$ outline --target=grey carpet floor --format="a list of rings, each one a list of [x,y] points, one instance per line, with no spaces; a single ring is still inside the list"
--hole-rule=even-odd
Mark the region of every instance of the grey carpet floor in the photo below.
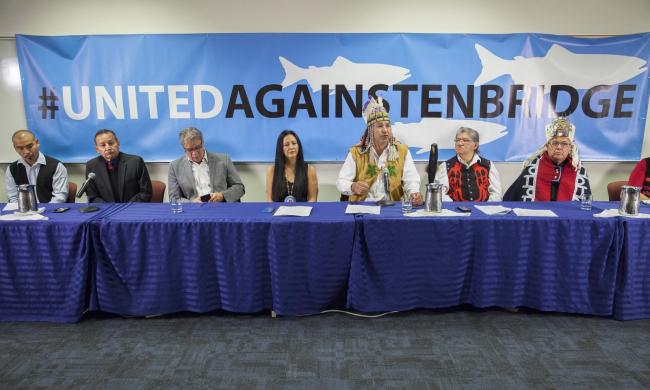
[[[261,389],[341,389],[358,388],[458,389],[559,388],[638,389],[650,387],[650,320],[621,322],[610,319],[534,312],[511,313],[501,310],[417,311],[370,319],[334,314],[295,318],[271,318],[267,315],[237,315],[222,313],[203,315],[183,315],[146,319],[93,316],[73,325],[38,323],[0,323],[0,389],[50,389],[79,388],[102,389],[210,388]]]

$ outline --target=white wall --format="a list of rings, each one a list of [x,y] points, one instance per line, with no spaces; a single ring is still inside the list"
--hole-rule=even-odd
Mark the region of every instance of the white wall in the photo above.
[[[616,35],[650,31],[650,0],[623,0],[618,2],[601,0],[517,0],[443,0],[436,1],[342,0],[316,1],[276,0],[213,1],[207,0],[114,0],[110,2],[89,0],[0,0],[0,36],[11,37],[15,34],[56,35],[95,34],[232,32],[417,32],[440,33],[505,33],[534,32],[573,35]],[[10,140],[10,133],[26,126],[20,89],[4,77],[0,81],[0,161],[9,161],[15,157]],[[626,179],[633,163],[586,163],[596,200],[606,200],[605,184],[610,181]],[[237,164],[247,190],[244,201],[260,201],[264,199],[264,164]],[[339,196],[333,184],[340,164],[318,164],[320,200],[335,201]],[[504,188],[514,180],[520,169],[520,163],[499,163]],[[166,182],[167,164],[148,164],[152,178]],[[83,182],[83,165],[70,164],[71,181]],[[642,155],[650,155],[649,127],[647,126]],[[0,184],[0,202],[6,199],[4,186]],[[6,164],[0,164],[0,175],[4,176]],[[0,41],[5,47],[14,45],[12,41]],[[424,164],[419,163],[418,168],[424,177]],[[4,76],[7,63],[0,63]]]

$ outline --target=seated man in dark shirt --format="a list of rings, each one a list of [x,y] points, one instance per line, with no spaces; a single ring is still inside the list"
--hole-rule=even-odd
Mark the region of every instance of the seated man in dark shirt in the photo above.
[[[136,202],[149,202],[152,195],[152,185],[146,165],[141,157],[120,152],[120,144],[115,134],[112,130],[103,129],[98,131],[95,136],[96,151],[100,154],[86,163],[86,178],[92,171],[95,175],[95,179],[91,180],[87,188],[87,195],[89,203],[113,202],[117,203]]]

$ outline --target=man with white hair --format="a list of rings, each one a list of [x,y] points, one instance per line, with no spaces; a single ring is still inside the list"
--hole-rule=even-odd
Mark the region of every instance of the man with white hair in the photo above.
[[[239,202],[245,192],[245,188],[230,157],[226,154],[208,152],[205,147],[202,132],[198,129],[191,126],[179,132],[179,142],[186,154],[171,162],[168,177],[169,195],[170,199],[179,198],[183,201],[202,202]]]
[[[586,171],[579,158],[576,145],[574,141],[575,135],[575,127],[565,118],[556,118],[546,128],[546,134],[547,142],[525,162],[523,170],[519,177],[510,187],[504,196],[504,201],[563,201],[580,200],[584,194],[591,194],[590,186]]]
[[[460,127],[456,133],[454,141],[456,155],[441,164],[437,171],[435,179],[443,186],[443,201],[473,201],[480,202],[501,200],[501,184],[498,170],[491,161],[479,155],[479,133],[474,129],[467,127]]]

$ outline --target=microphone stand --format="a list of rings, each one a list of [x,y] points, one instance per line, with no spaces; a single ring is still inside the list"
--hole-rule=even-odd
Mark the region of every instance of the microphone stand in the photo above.
[[[88,184],[95,178],[95,174],[90,172],[89,176],[83,184],[82,187],[77,194],[76,197],[79,198],[86,192]],[[78,211],[82,213],[86,213],[95,212],[99,210],[100,209],[99,207],[86,205],[79,208]]]
[[[390,196],[389,187],[390,189],[389,180],[389,175],[388,170],[389,169],[385,168],[382,170],[382,174],[384,183],[384,188],[385,192],[384,199],[377,201],[377,205],[384,206],[390,206],[395,204],[396,203],[391,200],[390,201]]]

